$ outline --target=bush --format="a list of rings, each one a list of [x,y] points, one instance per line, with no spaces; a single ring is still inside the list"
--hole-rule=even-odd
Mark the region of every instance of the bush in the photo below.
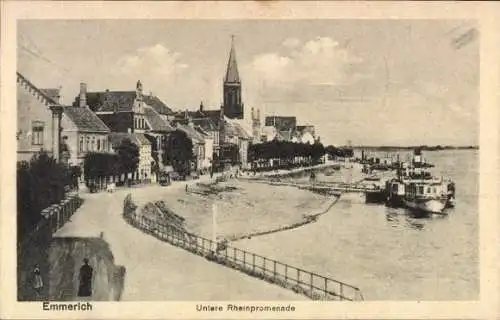
[[[45,152],[41,152],[33,157],[29,162],[24,161],[17,164],[17,212],[18,240],[22,239],[42,218],[41,211],[53,204],[58,203],[64,199],[65,191],[65,187],[70,185],[70,179],[71,175],[68,169],[63,165],[59,163]]]

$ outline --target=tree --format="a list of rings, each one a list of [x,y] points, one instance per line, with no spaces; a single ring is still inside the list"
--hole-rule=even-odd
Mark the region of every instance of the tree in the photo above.
[[[126,178],[128,173],[132,173],[137,171],[138,166],[140,158],[139,157],[140,155],[138,146],[129,139],[123,139],[119,145],[117,149],[117,164],[118,162],[117,173],[120,174],[126,174]]]
[[[90,186],[90,183],[97,183],[101,184],[102,180],[107,179],[112,176],[116,176],[119,172],[119,166],[118,155],[109,153],[90,152],[85,155],[84,161],[84,172],[85,180],[88,186]]]
[[[169,134],[165,142],[164,150],[163,161],[165,165],[171,165],[175,171],[182,175],[189,175],[191,167],[191,162],[194,158],[193,149],[193,142],[187,135],[184,131],[180,130],[176,130]]]
[[[322,143],[318,141],[311,146],[311,155],[313,163],[318,163],[321,157],[324,156],[325,152],[325,149]]]
[[[38,153],[29,161],[18,162],[17,167],[17,211],[18,239],[21,239],[27,232],[31,231],[32,227],[42,219],[41,211],[53,204],[58,203],[64,198],[65,192],[65,187],[70,184],[70,175],[66,166],[59,163],[45,152]]]

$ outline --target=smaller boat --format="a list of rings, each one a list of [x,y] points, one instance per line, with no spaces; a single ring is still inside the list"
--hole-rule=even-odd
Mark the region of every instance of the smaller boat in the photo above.
[[[385,189],[386,193],[386,204],[387,206],[396,208],[405,206],[403,200],[405,193],[405,184],[399,179],[394,178],[390,180],[386,181],[386,185]]]
[[[405,184],[405,194],[403,198],[403,202],[408,208],[431,213],[442,214],[448,202],[448,197],[443,187],[445,186],[441,180],[442,179],[431,179],[429,180],[411,180]]]
[[[449,208],[455,207],[455,184],[453,181],[449,180],[448,180],[444,183],[446,184],[447,194],[447,202],[446,207]]]

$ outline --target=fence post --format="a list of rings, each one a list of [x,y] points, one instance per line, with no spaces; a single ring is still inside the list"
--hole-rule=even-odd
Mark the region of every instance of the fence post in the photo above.
[[[253,252],[252,256],[253,254],[253,261],[252,266],[253,264],[253,270],[252,268],[254,274],[255,272],[255,255]]]
[[[310,294],[312,298],[313,295],[313,275],[314,274],[310,273]]]
[[[275,259],[273,262],[274,265],[273,268],[274,281],[276,281],[276,275],[277,277],[276,270],[276,263],[277,263]]]
[[[236,259],[236,248],[233,248],[234,252],[233,250],[234,261],[236,265],[237,260]]]
[[[340,283],[340,300],[342,301],[344,297],[343,294],[343,285],[344,284]]]
[[[300,269],[297,269],[297,285],[300,285]]]
[[[288,266],[286,263],[285,265],[285,283],[287,283],[288,276],[287,273],[288,269],[287,271],[288,268]]]
[[[328,282],[327,278],[324,278],[325,283],[324,294],[325,292],[325,297],[329,296],[328,295],[328,293],[327,282],[328,284],[327,280]]]
[[[202,238],[202,252],[206,251],[205,250],[205,238]]]
[[[267,258],[263,257],[263,274],[265,277],[266,273],[266,259]]]
[[[243,266],[246,267],[246,251],[243,250]]]

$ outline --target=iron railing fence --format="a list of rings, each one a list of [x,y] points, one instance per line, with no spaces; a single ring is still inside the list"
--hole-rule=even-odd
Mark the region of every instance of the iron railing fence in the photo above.
[[[177,227],[164,224],[149,218],[132,213],[125,217],[132,225],[156,237],[173,245],[181,247],[193,253],[253,276],[305,295],[314,300],[326,300],[355,301],[364,300],[361,290],[356,287],[337,280],[284,263],[244,250],[222,244],[182,230]]]

